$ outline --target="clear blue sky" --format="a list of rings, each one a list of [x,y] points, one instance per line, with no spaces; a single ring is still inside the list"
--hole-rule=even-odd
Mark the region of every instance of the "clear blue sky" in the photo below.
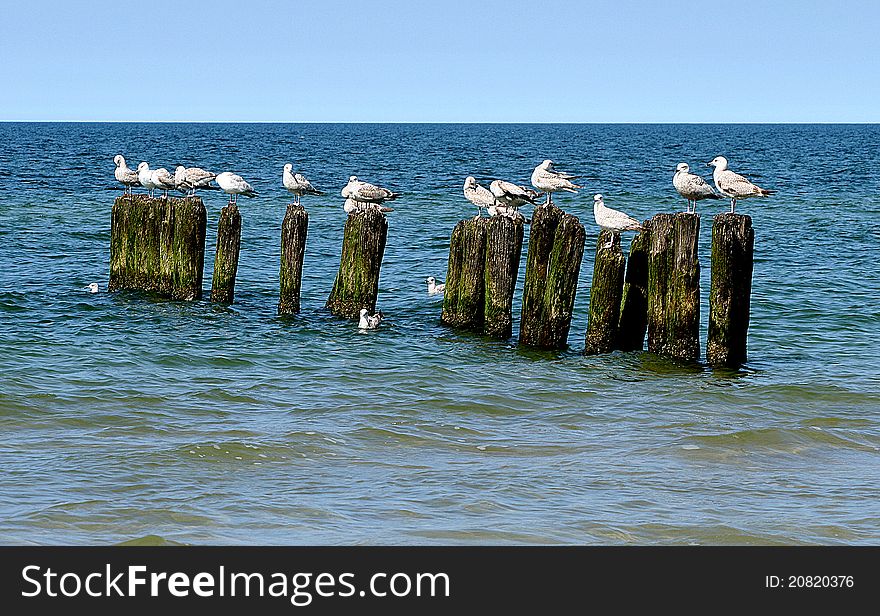
[[[347,2],[332,0],[225,2],[141,2],[133,0],[83,3],[35,0],[21,3],[4,2],[0,36],[0,120],[510,122],[880,122],[880,1],[630,1],[582,2],[562,0],[496,2],[420,1]]]

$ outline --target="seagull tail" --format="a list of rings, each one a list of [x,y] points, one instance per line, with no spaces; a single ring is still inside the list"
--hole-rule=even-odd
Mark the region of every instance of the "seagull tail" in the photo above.
[[[718,194],[713,192],[712,194],[707,197],[707,198],[712,199],[723,199],[724,197]]]
[[[758,194],[763,197],[771,195],[776,193],[776,191],[774,190],[764,189],[758,188],[759,193]]]
[[[572,185],[574,187],[566,187],[562,189],[568,192],[574,193],[578,193],[576,189],[580,189],[583,188],[582,186]]]
[[[309,194],[316,195],[320,196],[325,194],[324,192],[313,188],[307,193]]]
[[[389,212],[393,212],[395,210],[392,208],[383,206],[379,206],[379,211],[385,213]]]
[[[244,196],[251,198],[257,196],[258,194],[257,192],[253,190],[250,190],[241,194],[245,195]]]

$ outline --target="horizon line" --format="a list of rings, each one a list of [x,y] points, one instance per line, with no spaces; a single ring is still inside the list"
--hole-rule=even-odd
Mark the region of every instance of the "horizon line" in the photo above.
[[[353,120],[304,120],[300,121],[282,120],[34,120],[0,120],[0,124],[376,124],[399,125],[403,124],[498,125],[665,125],[878,125],[880,121],[725,121],[680,121],[517,121],[429,121],[425,120],[413,121]]]

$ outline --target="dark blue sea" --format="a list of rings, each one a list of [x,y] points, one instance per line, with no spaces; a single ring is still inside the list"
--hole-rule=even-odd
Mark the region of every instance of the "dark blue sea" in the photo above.
[[[0,542],[46,544],[166,543],[203,544],[877,544],[880,532],[880,125],[428,125],[304,124],[0,124]],[[749,362],[736,372],[681,365],[641,352],[582,357],[597,229],[592,218],[592,194],[640,219],[686,207],[670,183],[677,162],[710,178],[705,162],[720,154],[775,196],[739,202],[738,211],[751,215],[756,233]],[[445,277],[449,235],[456,222],[477,212],[461,195],[465,175],[527,183],[533,167],[546,158],[583,177],[584,191],[558,196],[558,205],[581,218],[588,232],[568,352],[541,353],[447,329],[439,323],[441,299],[425,294],[425,276]],[[154,167],[182,164],[236,172],[251,182],[260,196],[239,202],[244,227],[234,305],[165,301],[135,293],[107,293],[114,155],[122,153],[132,167],[144,159]],[[352,174],[404,193],[391,213],[378,302],[388,320],[368,334],[322,310],[338,266],[345,217],[339,192]],[[281,223],[289,197],[281,185],[281,168],[289,161],[327,195],[302,200],[310,214],[301,315],[276,317]],[[700,203],[703,341],[708,310],[711,217],[728,206],[718,201]],[[205,285],[210,286],[217,218],[225,195],[205,192],[208,220]],[[102,285],[98,295],[83,289],[93,281]]]

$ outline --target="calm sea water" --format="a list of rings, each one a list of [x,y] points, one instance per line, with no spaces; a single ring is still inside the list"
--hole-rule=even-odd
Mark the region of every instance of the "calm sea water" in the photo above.
[[[713,544],[878,543],[880,535],[880,126],[0,124],[0,543],[60,544],[135,542],[319,544],[378,543],[612,543]],[[753,216],[757,238],[748,365],[736,373],[676,365],[644,352],[582,358],[596,232],[591,213],[591,194],[640,218],[685,207],[671,186],[672,169],[683,160],[708,177],[704,163],[719,153],[778,195],[742,202],[740,210]],[[440,300],[425,295],[425,276],[445,277],[448,237],[456,221],[475,212],[460,194],[465,175],[528,181],[532,167],[548,157],[562,169],[584,173],[587,190],[557,200],[589,228],[568,352],[547,354],[448,330],[439,324]],[[253,183],[261,196],[241,202],[244,232],[234,306],[161,301],[129,293],[106,294],[114,157],[171,168],[180,163],[238,172]],[[351,173],[407,193],[394,204],[378,305],[389,317],[380,330],[364,333],[322,311],[335,274],[345,218],[338,193]],[[281,166],[290,161],[328,195],[304,200],[311,217],[304,269],[303,312],[294,318],[276,317],[280,227],[288,197],[280,186]],[[708,308],[710,216],[724,209],[724,202],[702,203],[703,339]],[[207,193],[209,224],[205,279],[209,287],[221,194]],[[99,281],[103,292],[92,296],[82,287]]]

